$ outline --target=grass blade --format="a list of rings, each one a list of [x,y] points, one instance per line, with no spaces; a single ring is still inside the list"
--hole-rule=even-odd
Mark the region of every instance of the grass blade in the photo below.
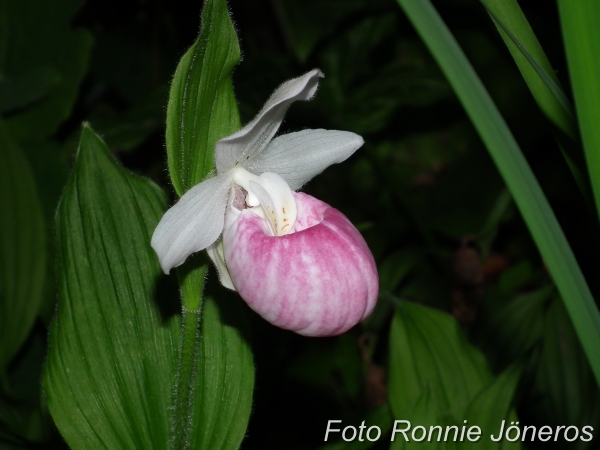
[[[438,62],[474,124],[508,187],[556,284],[594,372],[596,379],[600,385],[600,354],[597,350],[600,340],[600,315],[579,266],[548,202],[513,136],[471,65],[436,10],[428,0],[397,0]]]
[[[591,189],[586,173],[585,162],[580,144],[574,108],[561,86],[546,55],[518,4],[515,0],[481,0],[497,27],[540,109],[559,131],[557,138],[561,150],[576,181],[586,200],[592,206]]]
[[[600,74],[600,3],[596,0],[584,0],[572,1],[558,0],[559,9],[564,39],[580,131],[587,163],[589,175],[596,202],[597,212],[600,213],[600,126],[600,85],[598,81]]]
[[[544,113],[553,123],[573,140],[577,140],[577,127],[573,107],[564,92],[547,57],[516,0],[480,0],[485,7],[497,26],[499,31],[533,95],[538,104]]]

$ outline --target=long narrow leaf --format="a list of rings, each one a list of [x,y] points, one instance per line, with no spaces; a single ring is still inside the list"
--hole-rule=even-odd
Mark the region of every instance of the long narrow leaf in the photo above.
[[[591,205],[591,190],[585,167],[585,163],[579,139],[574,109],[561,86],[548,59],[516,0],[480,0],[486,8],[496,25],[541,110],[548,118],[561,132],[557,136],[560,148],[570,169],[586,200]]]
[[[569,245],[544,194],[510,131],[471,65],[441,18],[428,0],[397,0],[442,68],[479,133],[512,194],[518,207],[557,286],[598,381],[600,384],[600,354],[597,350],[600,340],[600,315],[590,291]]]
[[[600,215],[600,85],[598,81],[600,77],[600,3],[596,0],[558,0],[559,8],[564,39],[579,125],[588,167],[590,179],[596,202],[597,211]]]
[[[559,82],[546,55],[516,0],[481,0],[490,15],[496,24],[506,44],[539,106],[546,115],[556,126],[573,139],[577,140],[577,131],[574,111]]]

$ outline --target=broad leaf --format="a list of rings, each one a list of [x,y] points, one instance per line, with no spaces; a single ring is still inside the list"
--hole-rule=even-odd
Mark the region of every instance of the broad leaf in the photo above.
[[[517,421],[515,411],[511,411],[513,395],[517,386],[521,372],[521,366],[513,365],[507,369],[491,383],[482,390],[473,400],[469,405],[465,414],[464,418],[470,424],[475,424],[481,428],[482,432],[482,438],[476,443],[464,446],[467,448],[471,447],[490,449],[494,448],[505,449],[516,449],[520,448],[519,442],[510,442],[504,439],[500,442],[490,442],[490,433],[497,437],[500,425],[503,420],[508,420]]]
[[[0,205],[0,382],[3,378],[6,367],[28,335],[37,314],[41,302],[46,266],[46,241],[42,210],[36,189],[31,169],[24,155],[9,135],[4,123],[0,121],[0,196],[1,200]]]
[[[149,181],[130,174],[118,165],[102,141],[88,126],[84,126],[75,166],[60,203],[56,218],[59,299],[57,315],[52,323],[49,339],[49,353],[44,375],[44,383],[50,411],[59,430],[72,449],[95,448],[126,449],[166,449],[169,445],[171,426],[170,409],[173,384],[175,376],[179,328],[179,319],[167,310],[177,310],[177,293],[164,289],[164,280],[156,257],[149,244],[150,236],[165,207],[164,194]]]
[[[587,425],[597,431],[600,424],[600,394],[587,360],[563,306],[556,297],[548,307],[545,315],[543,335],[541,339],[537,363],[527,375],[531,376],[529,396],[529,407],[536,412],[539,420],[551,426],[558,426],[567,423],[581,428]],[[559,441],[570,448],[588,448],[584,442],[569,444],[561,437]]]
[[[410,421],[412,426],[424,426],[428,431],[430,426],[441,426],[444,430],[447,425],[461,427],[466,419],[467,426],[476,425],[481,428],[482,438],[475,444],[466,439],[446,442],[408,442],[398,433],[393,448],[467,449],[473,447],[490,449],[511,448],[504,443],[494,443],[488,436],[502,420],[515,415],[511,409],[512,399],[519,377],[520,369],[512,367],[495,379],[489,370],[483,354],[467,342],[456,320],[447,314],[433,309],[412,303],[402,302],[394,318],[390,335],[390,352],[389,399],[395,419]],[[513,447],[520,448],[518,443]]]
[[[191,187],[201,182],[214,167],[214,153],[215,143],[220,139],[240,129],[239,116],[232,85],[230,73],[239,60],[241,53],[225,0],[206,0],[202,14],[200,35],[195,43],[185,54],[180,61],[173,79],[167,111],[167,125],[166,134],[168,161],[171,180],[176,191],[180,196]]]
[[[395,417],[408,417],[424,391],[428,390],[440,413],[460,418],[464,413],[468,404],[482,388],[490,382],[492,378],[482,354],[475,350],[466,340],[455,319],[448,315],[439,311],[412,303],[403,302],[393,320],[390,338],[390,401]]]
[[[204,302],[201,323],[202,336],[200,341],[199,354],[192,420],[192,433],[190,437],[189,449],[238,449],[245,435],[252,406],[252,396],[254,384],[254,367],[252,353],[242,333],[246,328],[245,317],[240,313],[241,299],[222,297],[218,302],[209,296]]]

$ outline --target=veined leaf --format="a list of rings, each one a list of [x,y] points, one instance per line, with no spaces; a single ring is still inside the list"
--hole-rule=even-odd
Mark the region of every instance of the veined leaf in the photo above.
[[[468,60],[429,0],[397,0],[408,16],[442,68],[480,135],[512,195],[558,289],[594,372],[596,379],[600,384],[600,353],[596,350],[600,340],[600,315],[583,274],[547,200],[513,136]]]
[[[220,139],[240,129],[239,115],[230,76],[232,69],[239,62],[240,52],[237,37],[224,0],[207,0],[202,11],[200,34],[196,42],[185,54],[180,61],[172,82],[167,112],[166,138],[169,170],[171,179],[177,194],[181,196],[187,190],[204,179],[214,167],[214,153],[215,143]]]
[[[515,414],[511,409],[512,399],[520,373],[520,368],[510,368],[495,379],[488,368],[483,354],[468,343],[456,320],[448,314],[413,303],[402,302],[394,317],[390,334],[390,346],[389,399],[395,419],[408,420],[412,427],[423,425],[427,431],[432,426],[440,426],[445,431],[446,426],[462,427],[466,420],[467,426],[476,425],[481,428],[484,437],[475,444],[469,441],[437,440],[430,442],[407,442],[402,435],[397,434],[392,449],[422,448],[429,449],[511,448],[521,448],[519,443],[494,443],[487,438],[487,432],[495,431],[501,421]],[[433,431],[433,437],[437,436],[438,431]]]
[[[224,297],[217,301],[210,297],[204,300],[201,324],[202,336],[200,340],[199,355],[192,421],[193,425],[189,449],[218,449],[237,450],[245,435],[252,406],[252,397],[254,385],[254,364],[251,350],[242,333],[247,327],[240,299]]]
[[[402,302],[394,317],[390,334],[390,363],[389,382],[390,404],[396,418],[408,418],[424,392],[428,391],[432,401],[439,413],[460,419],[471,401],[492,379],[483,355],[467,342],[456,320],[447,314],[433,309],[409,302]]]
[[[466,445],[467,448],[482,448],[517,449],[521,448],[520,442],[511,442],[504,439],[498,443],[489,441],[486,435],[493,434],[497,437],[499,427],[503,420],[508,420],[517,421],[516,414],[512,408],[513,401],[512,401],[521,373],[521,367],[517,365],[513,365],[508,368],[478,394],[469,405],[465,414],[464,418],[470,424],[475,424],[483,430],[484,437],[476,443],[470,445]]]
[[[0,216],[0,386],[7,365],[28,336],[40,306],[46,269],[46,233],[42,211],[31,169],[20,149],[11,138],[4,123],[0,121]]]
[[[226,299],[217,305],[212,299],[203,300],[204,282],[207,269],[205,260],[200,255],[189,259],[178,271],[183,297],[182,339],[179,356],[173,415],[175,448],[237,449],[244,437],[251,409],[254,373],[251,351],[247,340],[241,333],[244,320],[243,304]],[[189,188],[201,182],[214,168],[214,151],[216,141],[240,129],[239,115],[232,85],[230,73],[239,60],[240,54],[237,38],[225,0],[206,0],[202,11],[200,37],[181,59],[172,82],[167,113],[167,127],[166,134],[169,171],[174,188],[180,196]]]
[[[61,199],[56,218],[59,297],[58,312],[52,324],[49,339],[49,353],[44,375],[44,382],[51,414],[59,430],[72,449],[164,449],[169,447],[171,424],[169,411],[173,384],[175,377],[179,324],[178,316],[167,314],[167,301],[176,302],[176,290],[166,299],[161,271],[155,254],[149,244],[151,234],[165,208],[164,194],[151,182],[128,173],[117,164],[100,138],[86,125],[83,129],[75,167]],[[176,304],[171,303],[171,310],[178,309]]]

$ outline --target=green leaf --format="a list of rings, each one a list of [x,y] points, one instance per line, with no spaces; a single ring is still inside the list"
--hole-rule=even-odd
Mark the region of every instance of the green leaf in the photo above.
[[[191,258],[178,271],[183,300],[182,338],[177,371],[177,384],[174,397],[174,448],[237,449],[243,439],[251,411],[254,370],[250,346],[242,332],[244,328],[244,306],[238,301],[225,300],[218,308],[212,299],[202,300],[207,269],[206,258],[201,254]],[[167,150],[170,176],[176,192],[181,196],[184,192],[204,179],[214,167],[214,149],[217,141],[241,128],[230,73],[241,57],[237,39],[225,0],[207,0],[204,5],[201,18],[200,36],[179,62],[171,87],[167,115]],[[219,297],[224,297],[222,289]]]
[[[252,406],[252,396],[254,384],[254,364],[251,350],[246,340],[247,326],[243,312],[242,299],[222,297],[219,302],[208,296],[203,305],[201,335],[199,350],[199,364],[197,373],[192,422],[193,426],[189,449],[238,449],[245,435]]]
[[[439,415],[461,418],[472,400],[492,379],[483,355],[468,344],[456,320],[447,314],[433,309],[409,302],[402,302],[393,319],[390,335],[390,363],[389,382],[390,404],[395,417],[408,420],[424,392],[428,392]]]
[[[547,285],[536,290],[515,296],[500,290],[496,287],[490,286],[486,292],[485,303],[482,313],[478,319],[479,344],[493,361],[492,365],[496,368],[504,368],[514,361],[522,357],[538,343],[543,335],[546,310],[555,292],[555,286]]]
[[[28,335],[39,309],[42,296],[46,266],[46,237],[42,211],[31,169],[24,155],[9,135],[5,122],[0,121],[0,196],[1,200],[0,205],[0,386],[4,376],[5,369]]]
[[[497,436],[500,425],[503,420],[510,420],[508,416],[513,415],[512,420],[516,422],[516,416],[512,408],[512,400],[522,371],[520,365],[513,365],[508,368],[478,394],[469,405],[463,418],[470,424],[474,424],[480,427],[482,431],[482,437],[477,443],[468,443],[463,447],[470,448],[485,448],[486,450],[497,449],[516,449],[521,448],[520,442],[510,442],[506,440],[496,443],[489,438],[489,433]]]
[[[589,175],[596,203],[597,214],[600,214],[600,129],[598,125],[600,121],[600,88],[598,81],[600,74],[600,3],[595,0],[582,0],[575,2],[560,0],[558,3],[570,77],[577,113],[578,122],[587,162]]]
[[[540,344],[539,359],[532,371],[531,389],[528,402],[540,421],[552,426],[558,426],[566,423],[581,427],[588,425],[596,430],[600,424],[600,391],[594,381],[593,375],[572,327],[568,320],[562,303],[557,299],[548,307],[545,317],[543,334]]]
[[[166,138],[169,170],[171,179],[177,194],[181,196],[188,189],[202,181],[214,167],[214,153],[215,143],[220,139],[240,129],[239,116],[230,74],[240,57],[240,52],[236,34],[224,0],[207,0],[202,11],[200,34],[196,42],[185,54],[179,63],[172,82],[167,112]]]
[[[574,109],[561,86],[559,81],[550,63],[526,18],[515,0],[480,0],[484,5],[497,26],[523,77],[540,108],[547,117],[568,139],[564,139],[560,132],[557,136],[560,148],[582,192],[587,200],[591,198],[589,181],[585,175],[585,166],[582,150],[580,146]]]
[[[81,4],[81,0],[59,0],[51,2],[40,2],[36,0],[7,0],[4,5],[5,18],[0,55],[0,79],[14,80],[24,77],[23,81],[37,81],[36,85],[19,100],[22,107],[33,100],[32,93],[38,98],[37,102],[28,105],[28,107],[11,115],[7,122],[16,139],[20,141],[42,140],[52,134],[56,129],[68,116],[77,96],[79,84],[85,74],[91,42],[91,35],[85,30],[72,30],[70,21]],[[49,69],[55,74],[50,78]]]
[[[30,164],[37,186],[37,190],[43,213],[47,236],[54,236],[54,218],[58,204],[69,175],[73,151],[64,151],[61,144],[53,140],[44,140],[46,141],[22,143],[21,147]],[[48,326],[54,314],[56,302],[56,278],[55,243],[54,239],[47,239],[46,244],[48,257],[46,261],[46,273],[42,303],[38,311],[38,317]]]
[[[443,430],[448,425],[462,426],[466,419],[467,426],[476,425],[482,429],[482,438],[475,444],[465,439],[461,442],[406,442],[401,434],[397,434],[392,448],[468,449],[474,446],[488,448],[505,448],[503,443],[496,444],[489,439],[487,433],[495,429],[503,419],[509,417],[513,395],[520,375],[520,368],[510,368],[495,379],[488,368],[483,354],[468,343],[456,320],[447,314],[434,309],[407,302],[402,302],[393,319],[390,335],[390,350],[389,399],[395,419],[411,421],[411,427],[424,426],[428,431],[430,426],[441,426]]]
[[[541,109],[553,124],[574,140],[578,140],[573,107],[566,96],[554,71],[544,51],[516,0],[481,0],[491,16],[522,74],[524,79]]]
[[[175,376],[179,321],[173,313],[176,291],[166,290],[157,258],[149,244],[151,234],[165,208],[164,194],[152,182],[130,174],[118,165],[100,138],[86,124],[83,129],[75,167],[61,199],[56,218],[59,297],[58,313],[52,324],[49,337],[49,353],[44,374],[44,382],[49,408],[57,427],[71,448],[165,449],[169,447],[171,424],[170,410],[172,389]]]
[[[547,200],[513,136],[469,62],[437,12],[428,0],[397,0],[408,16],[442,68],[480,135],[510,191],[557,287],[595,374],[596,379],[600,384],[600,354],[597,350],[600,340],[600,315],[583,274]]]

